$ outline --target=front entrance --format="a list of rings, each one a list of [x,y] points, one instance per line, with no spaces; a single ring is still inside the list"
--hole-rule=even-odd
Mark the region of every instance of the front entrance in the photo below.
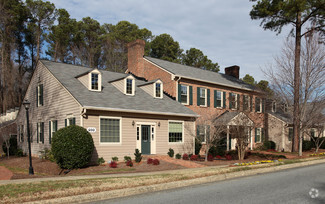
[[[149,154],[147,155],[151,154],[151,144],[150,140],[151,133],[150,128],[151,130],[150,126],[151,127],[150,125],[141,125],[141,150],[142,154]]]

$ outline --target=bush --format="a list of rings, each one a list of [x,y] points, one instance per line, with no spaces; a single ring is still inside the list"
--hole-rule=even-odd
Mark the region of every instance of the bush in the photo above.
[[[125,162],[133,160],[130,158],[132,157],[127,156],[124,156],[124,160]]]
[[[112,161],[109,166],[112,168],[117,168],[117,162],[113,161]]]
[[[207,158],[208,161],[213,161],[214,160],[214,156],[210,154],[209,154]]]
[[[154,159],[152,163],[154,165],[159,165],[160,163],[158,159]]]
[[[118,161],[118,157],[114,156],[116,157],[112,157],[112,161],[118,162],[116,161]]]
[[[135,162],[137,162],[137,163],[141,162],[142,158],[142,156],[140,155],[142,155],[139,150],[140,149],[135,149],[135,154],[134,152],[135,158]]]
[[[195,141],[195,155],[198,155],[199,154],[202,147],[202,143],[200,142],[201,141],[196,138]]]
[[[175,156],[176,159],[181,159],[181,154],[177,153]]]
[[[263,149],[266,150],[271,149],[275,149],[276,147],[276,143],[272,141],[264,141],[263,146],[262,150]]]
[[[171,148],[169,148],[169,152],[166,153],[170,156],[169,157],[173,158],[174,156],[174,150]]]
[[[198,159],[198,155],[192,155],[190,158],[191,161],[197,161]]]
[[[126,166],[133,167],[133,162],[130,160],[126,162]]]
[[[18,146],[17,143],[17,138],[13,136],[11,137],[10,137],[9,141],[10,145],[9,150],[9,156],[11,156],[16,155]],[[3,142],[2,148],[4,153],[8,154],[7,153],[7,148],[5,142]]]
[[[226,160],[232,160],[233,159],[232,155],[226,154],[228,155],[225,155]]]
[[[213,146],[209,149],[208,154],[210,154],[214,156],[214,157],[218,155],[223,156],[225,155],[225,149],[221,147]]]
[[[23,157],[24,155],[23,150],[19,148],[18,150],[17,148],[16,156],[19,157]]]
[[[148,158],[147,160],[147,164],[152,164],[153,163],[153,159],[152,158]]]
[[[314,142],[312,141],[303,140],[302,147],[302,151],[307,151],[311,150],[314,145]]]
[[[61,168],[66,169],[71,169],[80,168],[86,166],[89,162],[91,158],[94,148],[94,144],[93,139],[91,135],[85,128],[74,125],[69,126],[59,130],[53,135],[52,142],[52,150],[54,158],[56,162]]]
[[[97,159],[97,164],[100,165],[105,163],[105,161],[103,157],[101,157]]]
[[[184,153],[183,156],[183,160],[189,160],[189,158],[188,154]]]
[[[217,155],[216,158],[220,160],[221,159],[223,158],[219,155]]]

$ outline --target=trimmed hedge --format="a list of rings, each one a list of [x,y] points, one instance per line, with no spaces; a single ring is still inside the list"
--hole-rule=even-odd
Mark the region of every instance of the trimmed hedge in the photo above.
[[[275,149],[276,147],[276,143],[272,141],[265,141],[263,144],[263,149],[267,150],[270,149]]]
[[[91,134],[84,128],[76,125],[72,125],[61,129],[54,133],[52,140],[52,147],[51,149],[55,160],[58,165],[63,169],[74,169],[83,167],[87,165],[90,161],[94,147],[94,143]]]

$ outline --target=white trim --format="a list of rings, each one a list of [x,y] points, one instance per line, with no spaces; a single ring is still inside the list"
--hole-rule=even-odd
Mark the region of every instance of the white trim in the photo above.
[[[153,86],[153,92],[154,90],[153,95],[156,99],[157,98],[162,99],[163,97],[163,85],[162,81],[159,80],[155,82]],[[156,84],[160,84],[160,97],[157,97],[156,94]]]
[[[255,112],[257,113],[262,113],[263,109],[262,111],[262,102],[263,104],[262,100],[263,102],[262,98],[259,97],[255,97],[255,111],[256,109],[256,102],[257,98],[261,101],[260,102],[259,104],[260,110],[258,111]]]
[[[100,107],[88,106],[84,106],[85,109],[99,110],[108,111],[120,112],[135,113],[151,114],[160,115],[167,115],[178,116],[189,117],[193,117],[197,118],[201,116],[197,115],[189,114],[182,114],[167,112],[158,112],[146,111],[130,109],[124,109],[114,108]]]
[[[118,117],[102,116],[97,117],[99,118],[99,129],[98,127],[99,131],[98,134],[99,136],[98,141],[100,146],[101,145],[122,145],[122,117]],[[119,119],[120,123],[120,142],[116,143],[110,142],[102,142],[100,141],[101,137],[100,132],[101,134],[101,128],[100,130],[101,125],[100,123],[101,119]]]
[[[90,91],[101,92],[102,84],[102,80],[101,71],[100,73],[98,69],[96,69],[92,70],[92,71],[88,73],[89,83],[89,89]],[[92,74],[97,74],[98,76],[98,89],[92,89]]]
[[[168,145],[173,145],[177,144],[175,145],[180,144],[184,144],[184,138],[185,140],[184,135],[185,137],[184,130],[184,121],[178,120],[168,120],[168,124],[167,139]],[[182,123],[182,141],[180,142],[169,142],[169,123],[172,122]]]
[[[217,96],[219,91],[221,94],[221,100],[220,98],[221,102],[221,106],[219,108],[216,104],[216,108],[221,109],[224,107],[224,103],[223,96],[224,98],[223,94],[226,93],[220,90],[215,90],[217,93],[215,97],[214,95],[215,99],[214,99],[217,103]]]
[[[181,87],[182,90],[182,86],[186,86],[187,88],[187,102],[185,103],[181,102],[181,104],[185,105],[189,105],[189,85],[181,84],[180,83]],[[181,94],[180,94],[181,96],[183,95]],[[180,89],[180,91],[181,91],[181,90]],[[181,99],[180,98],[180,100],[181,100]]]
[[[255,134],[254,143],[261,143],[262,141],[262,128],[256,128],[256,130],[259,130],[259,138],[260,138],[258,142],[256,139],[257,134]],[[257,133],[257,131],[254,132]]]
[[[200,102],[200,107],[207,107],[207,88],[203,87],[199,87],[200,89],[200,94],[199,98]],[[202,89],[205,89],[205,105],[201,105],[201,95]]]
[[[127,95],[134,96],[135,94],[135,78],[131,75],[130,75],[124,78],[124,94]],[[130,79],[132,80],[132,92],[131,94],[127,93],[127,80]]]

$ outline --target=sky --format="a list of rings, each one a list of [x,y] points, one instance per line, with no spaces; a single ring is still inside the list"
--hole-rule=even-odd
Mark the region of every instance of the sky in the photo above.
[[[84,17],[88,16],[100,22],[101,24],[106,23],[116,24],[120,21],[125,20],[135,24],[142,28],[146,28],[151,31],[154,35],[159,35],[165,33],[169,34],[178,42],[184,51],[193,47],[199,49],[213,61],[220,65],[220,72],[224,74],[224,68],[229,66],[236,65],[240,66],[240,76],[241,78],[248,74],[252,75],[256,81],[266,79],[261,69],[267,69],[268,64],[272,63],[275,56],[279,54],[282,46],[288,35],[288,28],[278,35],[272,31],[263,29],[260,25],[260,21],[250,19],[249,13],[252,8],[253,3],[248,0],[205,0],[201,1],[193,0],[50,0],[58,8],[64,8],[70,13],[71,17],[80,20]]]

